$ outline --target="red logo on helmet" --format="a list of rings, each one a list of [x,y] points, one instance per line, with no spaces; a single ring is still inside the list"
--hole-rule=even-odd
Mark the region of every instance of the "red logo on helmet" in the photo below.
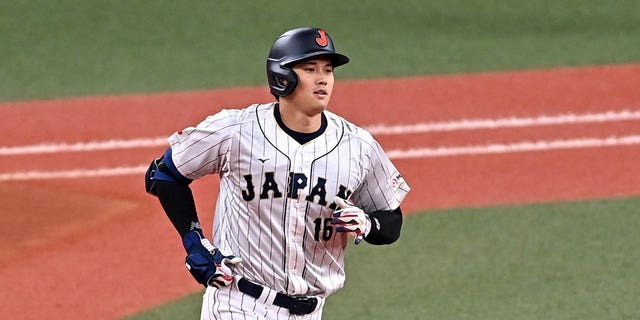
[[[328,45],[328,39],[325,31],[321,29],[318,29],[319,37],[315,39],[316,43],[321,46],[324,47]]]

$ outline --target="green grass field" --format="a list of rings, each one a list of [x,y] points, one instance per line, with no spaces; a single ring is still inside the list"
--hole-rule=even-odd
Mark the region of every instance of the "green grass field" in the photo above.
[[[596,0],[538,1],[461,0],[445,1],[348,1],[328,0],[317,2],[279,1],[193,1],[24,0],[0,2],[0,101],[218,88],[265,83],[264,62],[274,37],[293,26],[310,25],[325,27],[335,40],[338,50],[352,57],[352,64],[338,70],[338,79],[421,75],[640,62],[640,1],[601,2]],[[329,299],[325,312],[325,319],[640,319],[640,281],[636,273],[640,269],[639,198],[579,202],[430,211],[407,218],[401,240],[390,247],[359,246],[347,251],[347,287]],[[200,292],[175,302],[128,318],[133,319],[197,319],[199,314]]]
[[[606,319],[634,319],[640,316],[638,309],[640,278],[636,276],[640,266],[640,239],[636,233],[640,226],[640,198],[517,206],[456,209],[432,211],[410,217],[405,223],[402,238],[396,243],[388,247],[352,246],[347,252],[347,286],[328,300],[325,310],[325,319]],[[201,293],[196,293],[171,304],[126,319],[129,320],[156,319],[195,319],[199,317]]]
[[[640,60],[640,1],[617,1],[605,4],[597,0],[537,1],[463,0],[445,1],[403,0],[394,2],[369,0],[357,1],[326,0],[322,1],[226,1],[214,0],[158,1],[70,0],[51,1],[39,0],[0,1],[0,101],[102,94],[120,94],[265,84],[265,58],[275,37],[290,28],[305,25],[324,26],[336,41],[337,49],[353,58],[348,67],[339,70],[339,78],[364,78],[538,68],[566,65],[616,64]]]

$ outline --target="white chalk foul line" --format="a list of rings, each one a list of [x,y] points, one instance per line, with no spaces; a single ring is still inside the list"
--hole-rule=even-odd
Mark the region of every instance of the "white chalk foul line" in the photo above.
[[[365,127],[374,135],[392,135],[435,132],[440,131],[454,131],[465,130],[522,127],[587,123],[608,122],[631,120],[640,120],[640,110],[634,111],[623,110],[621,111],[609,111],[600,113],[570,114],[551,116],[527,117],[515,117],[491,119],[467,119],[444,122],[423,123],[408,125],[397,125],[393,126],[377,125]],[[42,154],[73,152],[85,152],[107,150],[162,147],[168,144],[165,136],[154,138],[141,138],[125,140],[115,140],[72,143],[55,143],[8,147],[0,147],[0,156]]]
[[[156,138],[145,138],[122,140],[114,140],[87,142],[81,142],[70,144],[63,143],[51,144],[41,144],[24,146],[10,147],[0,147],[0,156],[15,155],[43,154],[73,152],[82,152],[108,150],[146,148],[168,145],[166,137]]]
[[[141,174],[145,172],[149,165],[139,165],[136,166],[108,168],[88,169],[78,169],[62,171],[20,171],[12,173],[8,173],[0,174],[0,181],[18,181],[37,180],[60,179],[91,178]]]
[[[588,123],[598,123],[631,120],[640,120],[640,111],[635,111],[624,110],[620,111],[609,111],[598,113],[574,114],[569,114],[550,116],[526,117],[514,117],[491,119],[465,119],[454,121],[426,123],[422,123],[410,125],[397,125],[393,126],[377,125],[367,127],[367,130],[374,135],[396,135],[403,134],[469,130],[486,129],[507,128],[573,124]]]
[[[449,147],[425,148],[420,148],[404,150],[391,150],[386,154],[392,159],[428,158],[452,156],[465,155],[500,154],[522,152],[545,151],[549,150],[589,148],[619,146],[633,145],[640,144],[640,135],[631,135],[627,136],[600,138],[586,138],[528,142],[529,141],[507,144],[495,144]]]
[[[640,135],[630,135],[626,136],[601,138],[588,138],[527,142],[528,141],[508,144],[495,144],[449,147],[425,148],[402,150],[391,150],[386,153],[392,159],[430,158],[463,155],[501,154],[521,152],[528,152],[554,150],[622,146],[636,145],[640,144]],[[80,169],[64,171],[29,171],[0,174],[0,181],[16,181],[58,179],[88,178],[143,174],[149,165],[138,165],[138,166],[93,169]]]

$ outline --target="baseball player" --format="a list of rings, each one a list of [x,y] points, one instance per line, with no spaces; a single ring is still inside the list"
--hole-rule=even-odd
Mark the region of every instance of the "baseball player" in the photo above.
[[[331,37],[320,28],[297,28],[283,34],[273,43],[266,64],[269,87],[277,102],[251,105],[243,109],[223,110],[198,124],[173,134],[168,139],[170,146],[162,157],[152,161],[145,178],[146,191],[157,196],[168,217],[181,236],[186,253],[186,267],[197,281],[206,287],[202,307],[201,319],[321,319],[325,299],[342,287],[345,280],[344,251],[352,234],[356,245],[362,241],[375,245],[390,244],[399,238],[402,221],[400,204],[410,189],[371,134],[326,109],[333,91],[335,68],[349,62],[347,56],[336,53]],[[200,226],[189,183],[208,174],[219,174],[220,181],[213,228],[213,242],[209,241]]]

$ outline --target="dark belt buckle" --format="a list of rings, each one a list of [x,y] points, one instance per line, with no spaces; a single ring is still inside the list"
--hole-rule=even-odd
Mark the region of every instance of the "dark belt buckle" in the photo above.
[[[318,302],[317,298],[311,297],[298,297],[294,299],[293,304],[289,310],[290,314],[299,315],[308,314],[314,311],[316,307]]]

